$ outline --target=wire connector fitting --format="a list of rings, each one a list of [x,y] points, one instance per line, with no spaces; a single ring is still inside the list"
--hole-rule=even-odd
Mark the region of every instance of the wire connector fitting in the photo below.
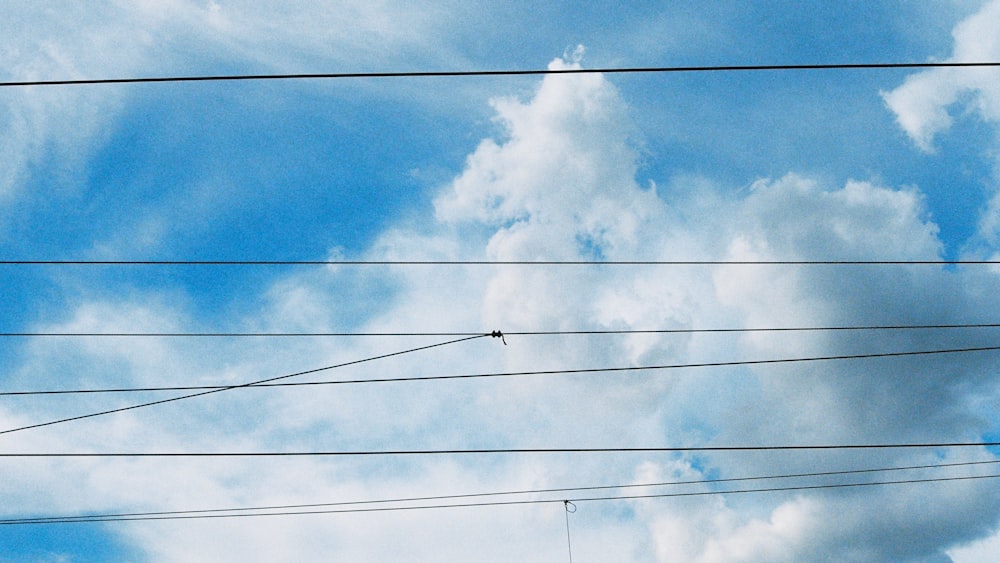
[[[490,333],[490,337],[496,338],[500,338],[505,346],[507,345],[503,333],[499,330],[495,330]]]

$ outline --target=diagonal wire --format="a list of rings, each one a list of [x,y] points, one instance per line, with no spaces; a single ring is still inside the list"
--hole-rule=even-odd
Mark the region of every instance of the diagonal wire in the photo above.
[[[843,483],[818,485],[808,485],[717,491],[705,491],[635,495],[596,497],[573,499],[575,502],[621,500],[699,496],[719,494],[733,494],[767,492],[796,491],[879,486],[884,485],[960,481],[1000,478],[1000,473],[983,475],[944,477],[917,479],[906,479],[886,481]]]
[[[480,338],[492,336],[489,332],[477,335],[419,347],[342,363],[259,380],[238,385],[224,386],[185,395],[118,408],[39,423],[0,431],[1,435],[36,428],[132,410],[183,400],[234,389],[250,387],[261,384],[363,363],[449,345]]]
[[[376,512],[412,511],[417,510],[543,504],[563,503],[565,508],[567,502],[608,501],[737,494],[850,488],[923,483],[964,481],[1000,478],[1000,474],[893,480],[794,486],[651,494],[596,497],[584,497],[569,499],[537,499],[502,501],[488,501],[469,503],[454,503],[427,505],[329,509],[301,511],[220,513],[201,514],[126,515],[103,517],[32,518],[0,520],[0,526],[8,525],[55,524],[99,522],[210,519],[273,516],[291,516]]]
[[[773,475],[638,483],[626,484],[499,491],[495,492],[423,496],[386,499],[300,504],[291,504],[233,508],[185,510],[121,513],[96,513],[71,516],[49,516],[0,520],[0,524],[15,523],[30,523],[38,521],[57,521],[107,519],[146,516],[161,516],[260,511],[293,510],[380,504],[424,502],[536,494],[571,493],[576,492],[691,485],[733,483],[740,482],[854,475],[878,473],[979,466],[1000,464],[1000,460],[983,460],[985,461],[958,462],[845,470],[781,474]]]
[[[22,396],[97,393],[117,393],[204,390],[219,391],[236,388],[255,388],[386,383],[494,378],[521,376],[560,375],[660,370],[778,364],[847,360],[919,356],[998,351],[1000,346],[947,349],[826,356],[719,362],[672,364],[637,366],[570,369],[427,376],[392,377],[329,381],[268,383],[278,379],[330,369],[342,366],[333,366],[235,386],[184,386],[66,390],[0,392],[0,396]]]

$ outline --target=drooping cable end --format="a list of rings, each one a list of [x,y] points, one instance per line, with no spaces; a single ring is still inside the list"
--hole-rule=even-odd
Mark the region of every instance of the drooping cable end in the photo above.
[[[503,333],[501,332],[503,331],[495,330],[490,333],[490,337],[496,338],[500,338],[505,346],[507,345]]]

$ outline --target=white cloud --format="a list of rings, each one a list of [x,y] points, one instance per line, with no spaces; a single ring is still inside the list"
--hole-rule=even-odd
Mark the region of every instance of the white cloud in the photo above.
[[[958,103],[963,103],[983,119],[990,122],[1000,121],[1000,83],[994,68],[938,68],[909,76],[902,86],[882,94],[890,109],[895,112],[899,124],[922,150],[932,151],[934,137],[952,124],[951,110]],[[993,0],[976,13],[957,25],[953,32],[954,50],[947,62],[991,62],[1000,58],[1000,40],[996,31],[1000,24],[1000,2]]]
[[[759,182],[744,196],[721,195],[683,178],[661,196],[639,187],[621,99],[601,77],[571,78],[547,77],[532,100],[496,102],[503,138],[485,140],[469,158],[465,170],[435,202],[443,228],[460,230],[469,242],[461,257],[517,260],[589,258],[596,250],[603,258],[649,260],[687,257],[777,260],[816,259],[938,259],[943,248],[916,189],[898,190],[856,180],[835,188],[795,175]],[[751,380],[730,373],[734,385],[722,389],[719,377],[685,375],[567,384],[583,390],[571,404],[601,395],[602,401],[587,403],[587,419],[542,407],[555,387],[537,382],[507,404],[511,412],[530,412],[535,433],[514,424],[508,434],[533,443],[534,436],[569,436],[591,442],[619,435],[618,444],[642,440],[682,444],[714,436],[716,443],[835,443],[921,439],[959,435],[974,439],[987,428],[988,411],[972,409],[970,398],[995,394],[986,357],[960,359],[805,365],[789,369],[755,369]],[[934,267],[821,267],[728,266],[697,272],[659,268],[585,272],[545,269],[504,269],[492,275],[479,307],[502,327],[648,326],[800,326],[945,322],[993,310],[981,297],[992,280],[975,272],[946,272]],[[850,495],[772,503],[767,499],[731,507],[711,500],[699,508],[718,531],[688,542],[690,560],[795,560],[805,558],[940,558],[946,546],[982,533],[966,519],[935,511],[937,533],[905,509],[890,513],[880,534],[868,534],[862,523],[890,502],[919,502],[906,491],[893,490],[867,498]],[[740,350],[742,357],[756,358],[938,347],[952,340],[919,335],[870,335],[750,335],[736,342],[706,338],[622,340],[596,348],[521,344],[504,354],[513,365],[535,366],[557,358],[576,366],[584,360],[630,362],[685,359],[704,351]],[[812,467],[818,456],[796,456],[778,465],[769,457],[752,462],[728,456],[711,457],[723,472],[753,469],[760,473]],[[684,530],[671,537],[669,529],[653,527],[654,539],[698,536],[698,519],[681,510],[673,518]],[[998,514],[987,508],[970,512],[974,521],[992,523]],[[881,463],[907,463],[913,455],[880,455]],[[971,501],[966,497],[951,501],[954,512]],[[834,514],[842,516],[843,527],[826,526]],[[840,455],[827,460],[849,462],[855,455]],[[990,489],[984,485],[974,488],[980,496]],[[754,515],[770,506],[764,520]]]
[[[417,447],[760,444],[975,439],[989,428],[988,398],[997,395],[990,358],[972,355],[914,361],[843,362],[754,369],[507,379],[232,392],[36,433],[54,450],[76,447],[222,450]],[[702,180],[678,177],[656,190],[639,184],[627,107],[613,86],[601,75],[547,76],[531,98],[495,101],[502,136],[480,142],[458,177],[435,199],[435,218],[386,230],[367,252],[371,259],[610,260],[707,259],[937,259],[942,248],[919,193],[856,180],[839,187],[793,174],[760,181],[747,193],[735,194]],[[398,267],[361,273],[345,268],[290,274],[261,297],[261,307],[233,324],[323,330],[343,325],[380,330],[527,330],[605,328],[763,327],[956,322],[997,316],[993,276],[928,267],[721,266],[717,267],[457,267]],[[32,510],[167,508],[308,502],[353,498],[633,481],[637,475],[730,476],[927,461],[928,457],[901,452],[869,456],[843,452],[830,455],[709,455],[670,462],[662,456],[409,460],[135,461],[43,466],[45,471],[18,470],[4,487]],[[884,489],[872,494],[837,493],[586,505],[574,517],[574,550],[602,560],[850,560],[929,559],[996,526],[994,487],[981,484]],[[282,558],[286,559],[551,560],[564,557],[564,513],[558,506],[190,523],[132,524],[117,529],[155,560]],[[489,339],[315,376],[319,378],[466,373],[877,352],[976,344],[977,335],[914,334],[840,334],[532,339],[508,337],[508,347]],[[48,382],[61,362],[103,367],[128,382],[241,382],[384,353],[416,345],[402,339],[228,344],[84,344],[37,342],[19,370],[21,381]],[[196,315],[163,296],[140,294],[133,298],[80,304],[60,329],[198,325]],[[7,409],[4,424],[19,425],[58,407]],[[84,368],[72,371],[74,381],[107,381],[105,372]]]
[[[910,485],[895,485],[833,496],[818,494],[791,496],[763,514],[730,496],[713,501],[688,502],[684,500],[675,501],[673,507],[648,506],[651,532],[656,539],[661,560],[696,561],[700,563],[732,561],[750,562],[820,560],[855,561],[950,561],[938,545],[943,525],[952,529],[948,532],[965,538],[982,532],[976,521],[982,517],[983,504],[965,495],[989,494],[989,485],[958,486],[925,484],[918,490],[906,490]],[[949,513],[960,506],[975,513],[972,518],[953,518]]]
[[[934,138],[949,128],[960,111],[962,116],[974,115],[997,130],[1000,125],[1000,81],[996,68],[940,68],[909,75],[902,85],[889,92],[883,92],[883,98],[894,113],[900,126],[923,151],[932,152]],[[991,62],[1000,58],[1000,37],[996,32],[1000,24],[1000,1],[994,0],[985,4],[979,11],[958,24],[953,31],[954,44],[952,55],[946,60],[958,62]],[[968,243],[964,251],[972,259],[997,259],[997,244],[1000,239],[1000,191],[992,181],[988,187],[988,198],[980,210],[976,234]],[[983,155],[995,160],[994,166],[1000,165],[1000,161],[996,161],[997,145],[980,148]]]
[[[1000,549],[1000,535],[995,534],[987,538],[972,543],[949,550],[948,554],[955,563],[989,563],[996,559],[996,554]]]
[[[705,562],[744,561],[796,561],[799,546],[817,535],[819,510],[815,502],[800,498],[777,507],[766,520],[754,519],[740,526],[737,518],[718,505],[694,515],[675,514],[671,517],[658,520],[652,525],[654,537],[658,539],[658,552],[662,560],[668,560],[678,544],[684,550],[685,560]]]
[[[90,144],[105,132],[108,118],[115,115],[120,107],[120,91],[110,86],[98,90],[71,88],[6,88],[0,106],[0,151],[5,161],[0,174],[0,197],[9,197],[26,181],[34,169],[43,166],[52,167],[61,172],[65,183],[70,184],[69,179],[88,153]],[[132,49],[111,49],[112,45],[130,44],[136,41],[124,31],[95,28],[73,31],[74,26],[90,12],[86,7],[62,11],[27,3],[17,15],[5,15],[5,49],[0,50],[0,67],[4,68],[3,80],[18,81],[58,78],[90,78],[107,68],[119,67],[128,73],[137,62]],[[86,50],[103,50],[106,55],[99,65],[79,60],[79,53]]]
[[[0,61],[4,81],[116,78],[217,73],[219,61],[226,61],[228,72],[296,72],[400,70],[413,65],[459,67],[466,63],[449,44],[446,29],[457,19],[470,19],[469,7],[464,4],[413,3],[389,6],[382,2],[342,2],[323,6],[305,2],[286,2],[271,7],[244,1],[144,0],[139,2],[121,1],[83,6],[70,3],[44,4],[25,3],[4,5],[0,14],[6,23]],[[16,194],[43,166],[47,174],[62,171],[63,189],[79,190],[82,166],[115,127],[128,102],[146,94],[141,88],[102,86],[5,88],[0,103],[0,153],[5,161],[0,173],[0,198]],[[413,97],[415,89],[400,95]]]

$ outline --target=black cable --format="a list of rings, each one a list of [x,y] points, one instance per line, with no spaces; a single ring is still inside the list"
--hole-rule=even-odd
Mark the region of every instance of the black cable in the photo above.
[[[973,480],[999,478],[1000,474],[965,476],[866,482],[745,489],[640,495],[630,495],[565,499],[538,499],[430,505],[335,509],[302,511],[246,513],[173,515],[153,516],[134,516],[102,518],[92,518],[40,519],[8,520],[0,521],[0,525],[56,524],[98,522],[237,518],[244,517],[285,516],[402,511],[457,508],[544,504],[572,502],[629,500],[655,498],[684,497],[769,492],[779,492],[876,486]]]
[[[907,484],[971,480],[1000,478],[1000,474],[992,474],[988,475],[965,476],[899,480],[891,481],[863,482],[819,485],[808,485],[724,491],[705,491],[681,493],[671,493],[640,495],[633,495],[614,497],[596,497],[572,499],[576,502],[593,501],[624,500],[654,498],[701,496],[717,494],[730,494],[814,490],[876,486],[895,484]]]
[[[1000,264],[1000,260],[779,260],[759,261],[737,260],[615,260],[596,261],[592,260],[531,260],[509,261],[469,260],[259,260],[20,260],[0,260],[0,265],[75,266],[460,266],[481,265],[520,266],[715,266],[816,265],[989,265]]]
[[[572,74],[679,73],[706,72],[765,71],[890,69],[945,68],[994,67],[1000,66],[1000,62],[920,62],[916,63],[852,63],[814,64],[689,66],[570,69],[489,70],[469,71],[410,71],[388,72],[320,73],[223,75],[181,76],[130,78],[78,79],[14,81],[0,82],[0,87],[156,83],[280,80],[392,78],[441,77],[514,76]]]
[[[969,324],[891,325],[803,327],[741,328],[636,329],[557,331],[504,331],[505,336],[575,335],[676,334],[723,333],[776,332],[910,330],[1000,328],[1000,323],[974,323]],[[0,332],[0,337],[187,337],[192,338],[297,337],[444,337],[477,336],[482,332]]]
[[[44,422],[0,431],[0,435],[94,417],[137,409],[191,398],[229,390],[247,387],[303,375],[320,372],[415,352],[485,337],[492,336],[487,333],[434,344],[343,363],[264,379],[243,384],[219,387],[195,393],[113,409]]]
[[[1000,346],[948,349],[810,357],[777,359],[637,366],[528,371],[449,375],[397,377],[310,382],[263,383],[259,382],[245,384],[237,386],[175,386],[161,387],[31,391],[16,391],[0,392],[0,396],[22,396],[97,393],[120,393],[207,390],[222,390],[238,388],[256,388],[385,383],[494,378],[520,376],[559,375],[640,371],[777,364],[826,361],[868,359],[998,351]],[[268,382],[287,377],[317,372],[342,366],[332,366],[264,380]]]
[[[216,452],[81,452],[53,453],[1,452],[0,458],[147,458],[160,457],[164,458],[257,457],[370,457],[393,456],[462,455],[528,454],[630,453],[739,452],[796,451],[831,450],[959,448],[972,447],[999,447],[1000,442],[978,442],[879,443],[869,444],[768,445],[756,446],[692,446],[658,447],[525,448],[438,449],[406,450],[348,450],[300,451]]]
[[[537,489],[412,497],[355,501],[347,501],[320,503],[275,505],[250,507],[122,513],[87,514],[72,516],[57,516],[4,519],[0,519],[0,524],[43,523],[50,523],[79,520],[88,521],[144,516],[156,516],[267,511],[380,504],[391,504],[450,500],[491,497],[590,491],[602,490],[727,483],[751,481],[792,479],[796,478],[837,476],[930,469],[937,469],[994,464],[999,464],[1000,460],[961,462],[834,471],[783,474],[777,475],[708,479],[593,486]]]

